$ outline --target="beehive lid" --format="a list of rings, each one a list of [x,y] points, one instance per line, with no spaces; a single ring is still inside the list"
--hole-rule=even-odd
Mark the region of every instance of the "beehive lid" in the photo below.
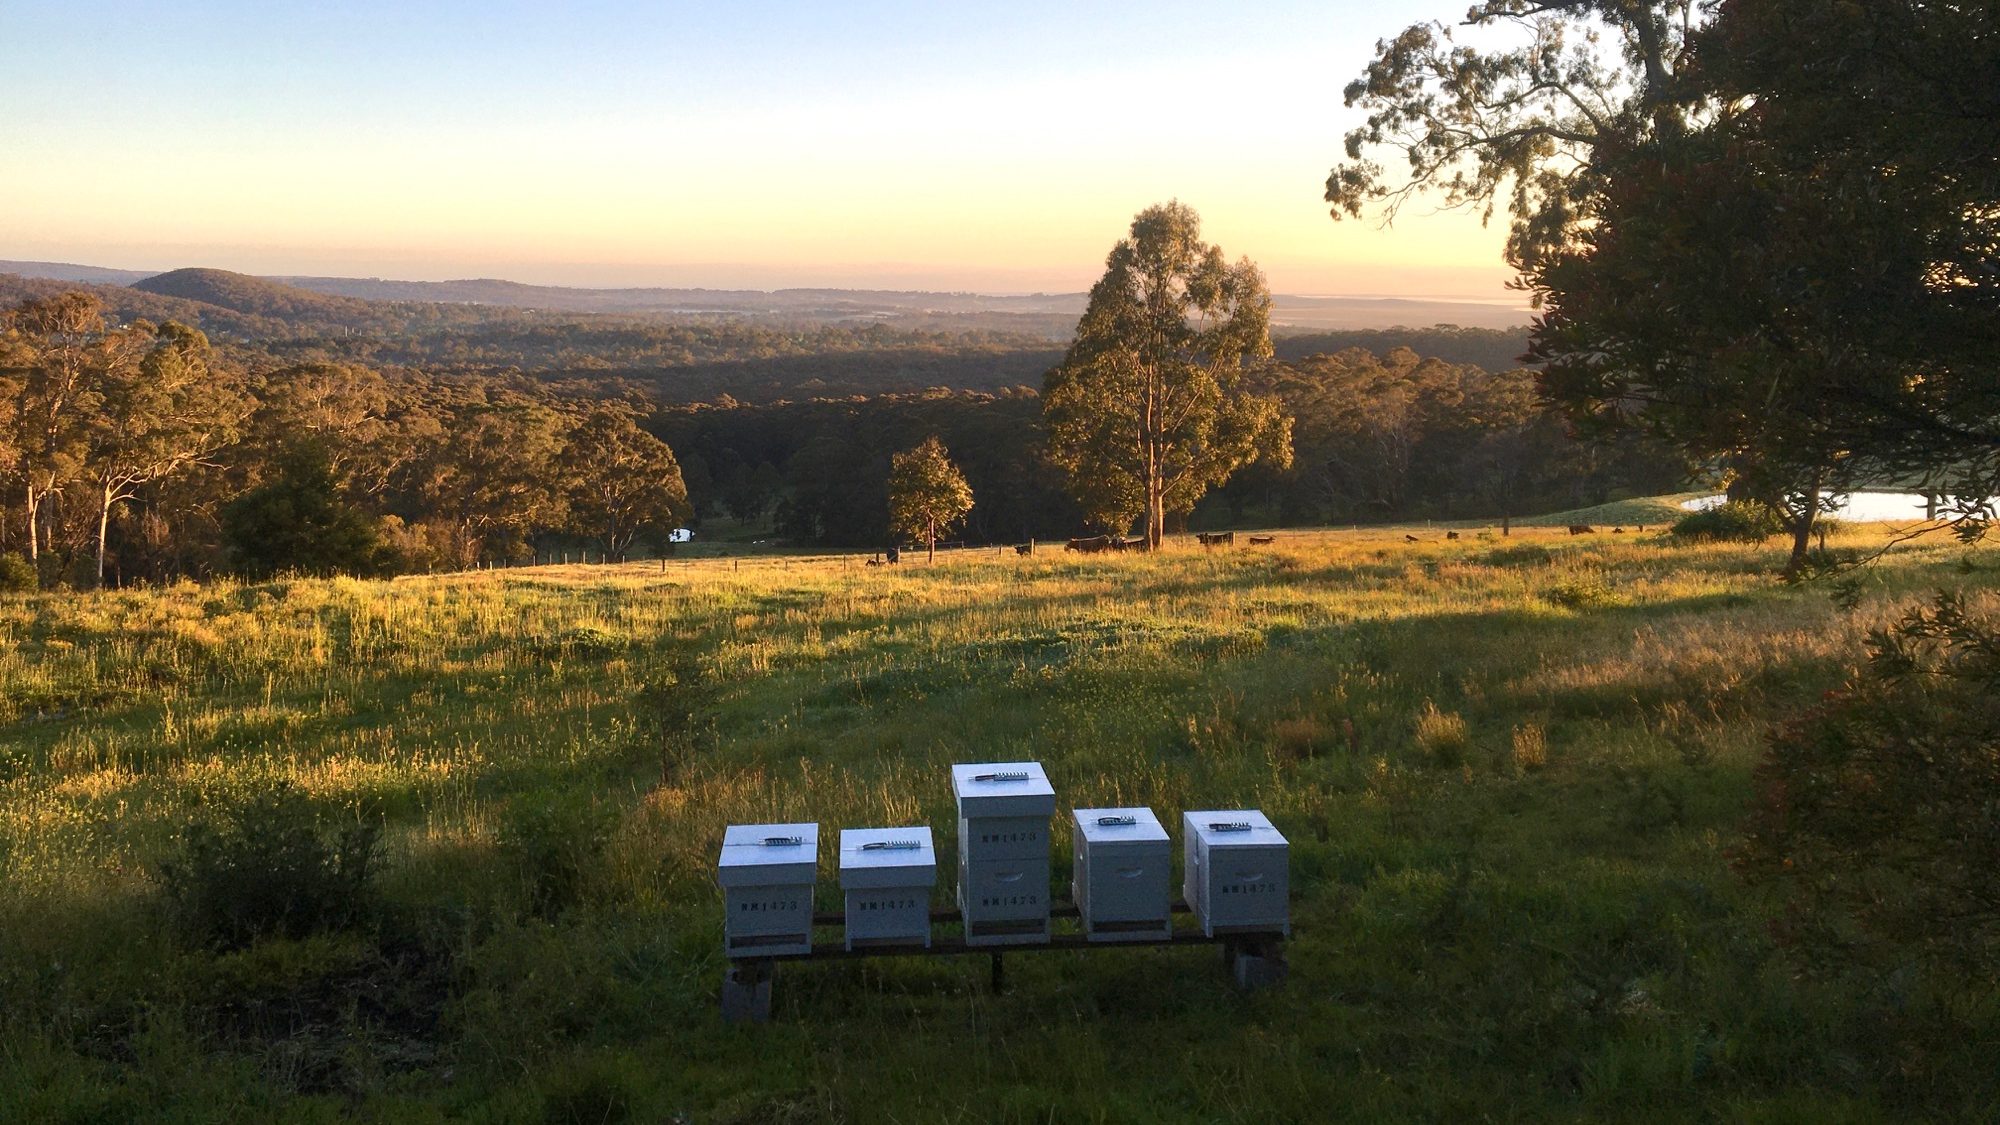
[[[936,862],[931,829],[927,826],[903,828],[847,829],[840,833],[840,871],[842,886],[861,888],[877,886],[926,886],[935,883]]]
[[[1257,810],[1216,810],[1185,813],[1186,821],[1210,849],[1229,847],[1285,845],[1287,841],[1262,812]]]
[[[1035,762],[959,764],[952,767],[952,783],[960,815],[966,818],[1052,815],[1054,810],[1054,792],[1041,765]]]
[[[1167,842],[1168,834],[1149,807],[1077,809],[1073,812],[1079,837],[1093,845],[1138,842]]]
[[[791,824],[732,825],[727,828],[718,864],[718,882],[724,887],[812,884],[816,876],[818,825],[811,823]]]

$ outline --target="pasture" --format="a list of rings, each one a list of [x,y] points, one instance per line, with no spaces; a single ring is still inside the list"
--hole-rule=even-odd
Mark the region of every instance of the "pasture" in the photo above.
[[[1805,709],[1861,658],[1864,634],[1934,587],[1991,589],[1996,559],[1937,537],[1900,547],[1864,574],[1859,606],[1842,610],[1823,586],[1778,586],[1779,546],[1673,545],[1655,533],[1569,537],[1559,529],[1472,531],[1280,533],[1272,545],[1125,554],[970,552],[888,569],[832,557],[542,568],[376,581],[297,581],[0,597],[0,1119],[655,1121],[1873,1120],[1977,1114],[2000,1094],[1991,1057],[2000,1003],[1991,987],[1939,993],[1905,982],[1861,983],[1804,971],[1772,942],[1772,907],[1728,867],[1766,728]],[[1263,807],[1292,840],[1294,937],[1285,987],[1238,995],[1208,949],[1056,951],[1009,959],[1009,990],[988,994],[984,959],[890,959],[781,968],[772,1024],[724,1028],[715,1011],[722,917],[711,869],[728,822],[810,820],[837,828],[927,822],[952,854],[951,762],[1040,759],[1071,806]],[[382,829],[366,910],[313,933],[226,946],[190,937],[158,872],[184,854],[188,826],[243,810],[243,831],[281,833],[299,818]],[[1840,529],[1833,548],[1878,546],[1884,532]],[[828,848],[822,849],[821,907],[838,899]],[[1054,870],[1065,881],[1070,847],[1059,815]]]

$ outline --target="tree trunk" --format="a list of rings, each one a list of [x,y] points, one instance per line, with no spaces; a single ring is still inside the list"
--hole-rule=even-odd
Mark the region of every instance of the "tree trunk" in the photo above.
[[[1821,475],[1816,473],[1804,497],[1803,509],[1792,519],[1793,543],[1791,552],[1782,576],[1787,581],[1795,580],[1803,570],[1809,553],[1811,534],[1817,519],[1819,498],[1821,493]]]
[[[111,489],[106,486],[101,495],[99,524],[97,533],[96,556],[96,583],[99,590],[105,587],[105,563],[109,513],[113,502]]]
[[[31,562],[39,561],[39,508],[48,493],[37,490],[30,482],[26,487],[26,515],[28,538],[28,557]]]
[[[1502,522],[1502,537],[1510,537],[1511,517],[1507,512],[1503,511]]]
[[[1164,492],[1163,485],[1157,478],[1157,468],[1149,475],[1146,518],[1148,547],[1150,551],[1156,552],[1161,549],[1165,529]]]
[[[937,530],[934,520],[927,528],[927,563],[934,563],[936,546]]]

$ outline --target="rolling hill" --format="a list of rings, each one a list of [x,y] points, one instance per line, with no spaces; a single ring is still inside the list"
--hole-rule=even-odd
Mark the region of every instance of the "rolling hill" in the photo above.
[[[218,269],[184,268],[139,280],[129,287],[142,292],[197,302],[249,315],[294,322],[358,325],[369,321],[377,312],[369,302],[341,296],[331,296],[265,279]]]

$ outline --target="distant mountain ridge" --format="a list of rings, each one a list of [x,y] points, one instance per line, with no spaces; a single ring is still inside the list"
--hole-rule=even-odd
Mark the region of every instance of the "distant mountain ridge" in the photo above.
[[[490,278],[431,281],[305,276],[258,277],[219,270],[185,269],[158,274],[61,263],[0,261],[0,274],[133,288],[205,301],[242,312],[315,308],[305,294],[350,300],[486,306],[546,311],[654,317],[739,317],[834,322],[889,322],[911,327],[951,330],[975,321],[979,327],[1067,339],[1088,298],[1084,293],[999,295],[953,292],[811,288],[764,290],[650,287],[584,288],[536,285]],[[1528,310],[1501,304],[1416,298],[1302,296],[1275,294],[1273,320],[1278,331],[1322,331],[1450,324],[1471,328],[1516,328],[1529,322]],[[351,308],[337,315],[329,305],[315,311],[344,321],[355,315]]]
[[[137,271],[75,264],[32,261],[0,261],[0,274],[13,274],[27,278],[107,285],[129,285],[154,275],[149,271]]]
[[[691,302],[646,313],[568,310],[522,303],[362,298],[215,269],[190,268],[142,278],[128,285],[27,277],[0,272],[0,311],[26,300],[82,289],[99,298],[113,323],[176,321],[196,327],[256,365],[330,363],[468,374],[507,372],[535,379],[639,386],[663,402],[715,402],[722,396],[752,402],[919,392],[932,388],[999,393],[1035,386],[1062,357],[1079,312],[1060,310],[1060,300],[1082,303],[1082,294],[1020,298],[1013,308],[1051,311],[996,311],[973,295],[807,290],[738,294],[728,291],[640,291],[652,299],[699,297],[712,302],[705,310]],[[1400,326],[1375,328],[1295,327],[1274,334],[1277,353],[1283,360],[1359,347],[1381,354],[1400,346],[1455,363],[1474,363],[1493,371],[1515,367],[1528,342],[1526,325],[1409,327],[1421,303],[1355,301],[1352,307],[1395,308]],[[424,287],[373,291],[433,295],[456,283],[460,294],[542,292],[509,282],[381,283]],[[570,291],[588,298],[627,291]]]

